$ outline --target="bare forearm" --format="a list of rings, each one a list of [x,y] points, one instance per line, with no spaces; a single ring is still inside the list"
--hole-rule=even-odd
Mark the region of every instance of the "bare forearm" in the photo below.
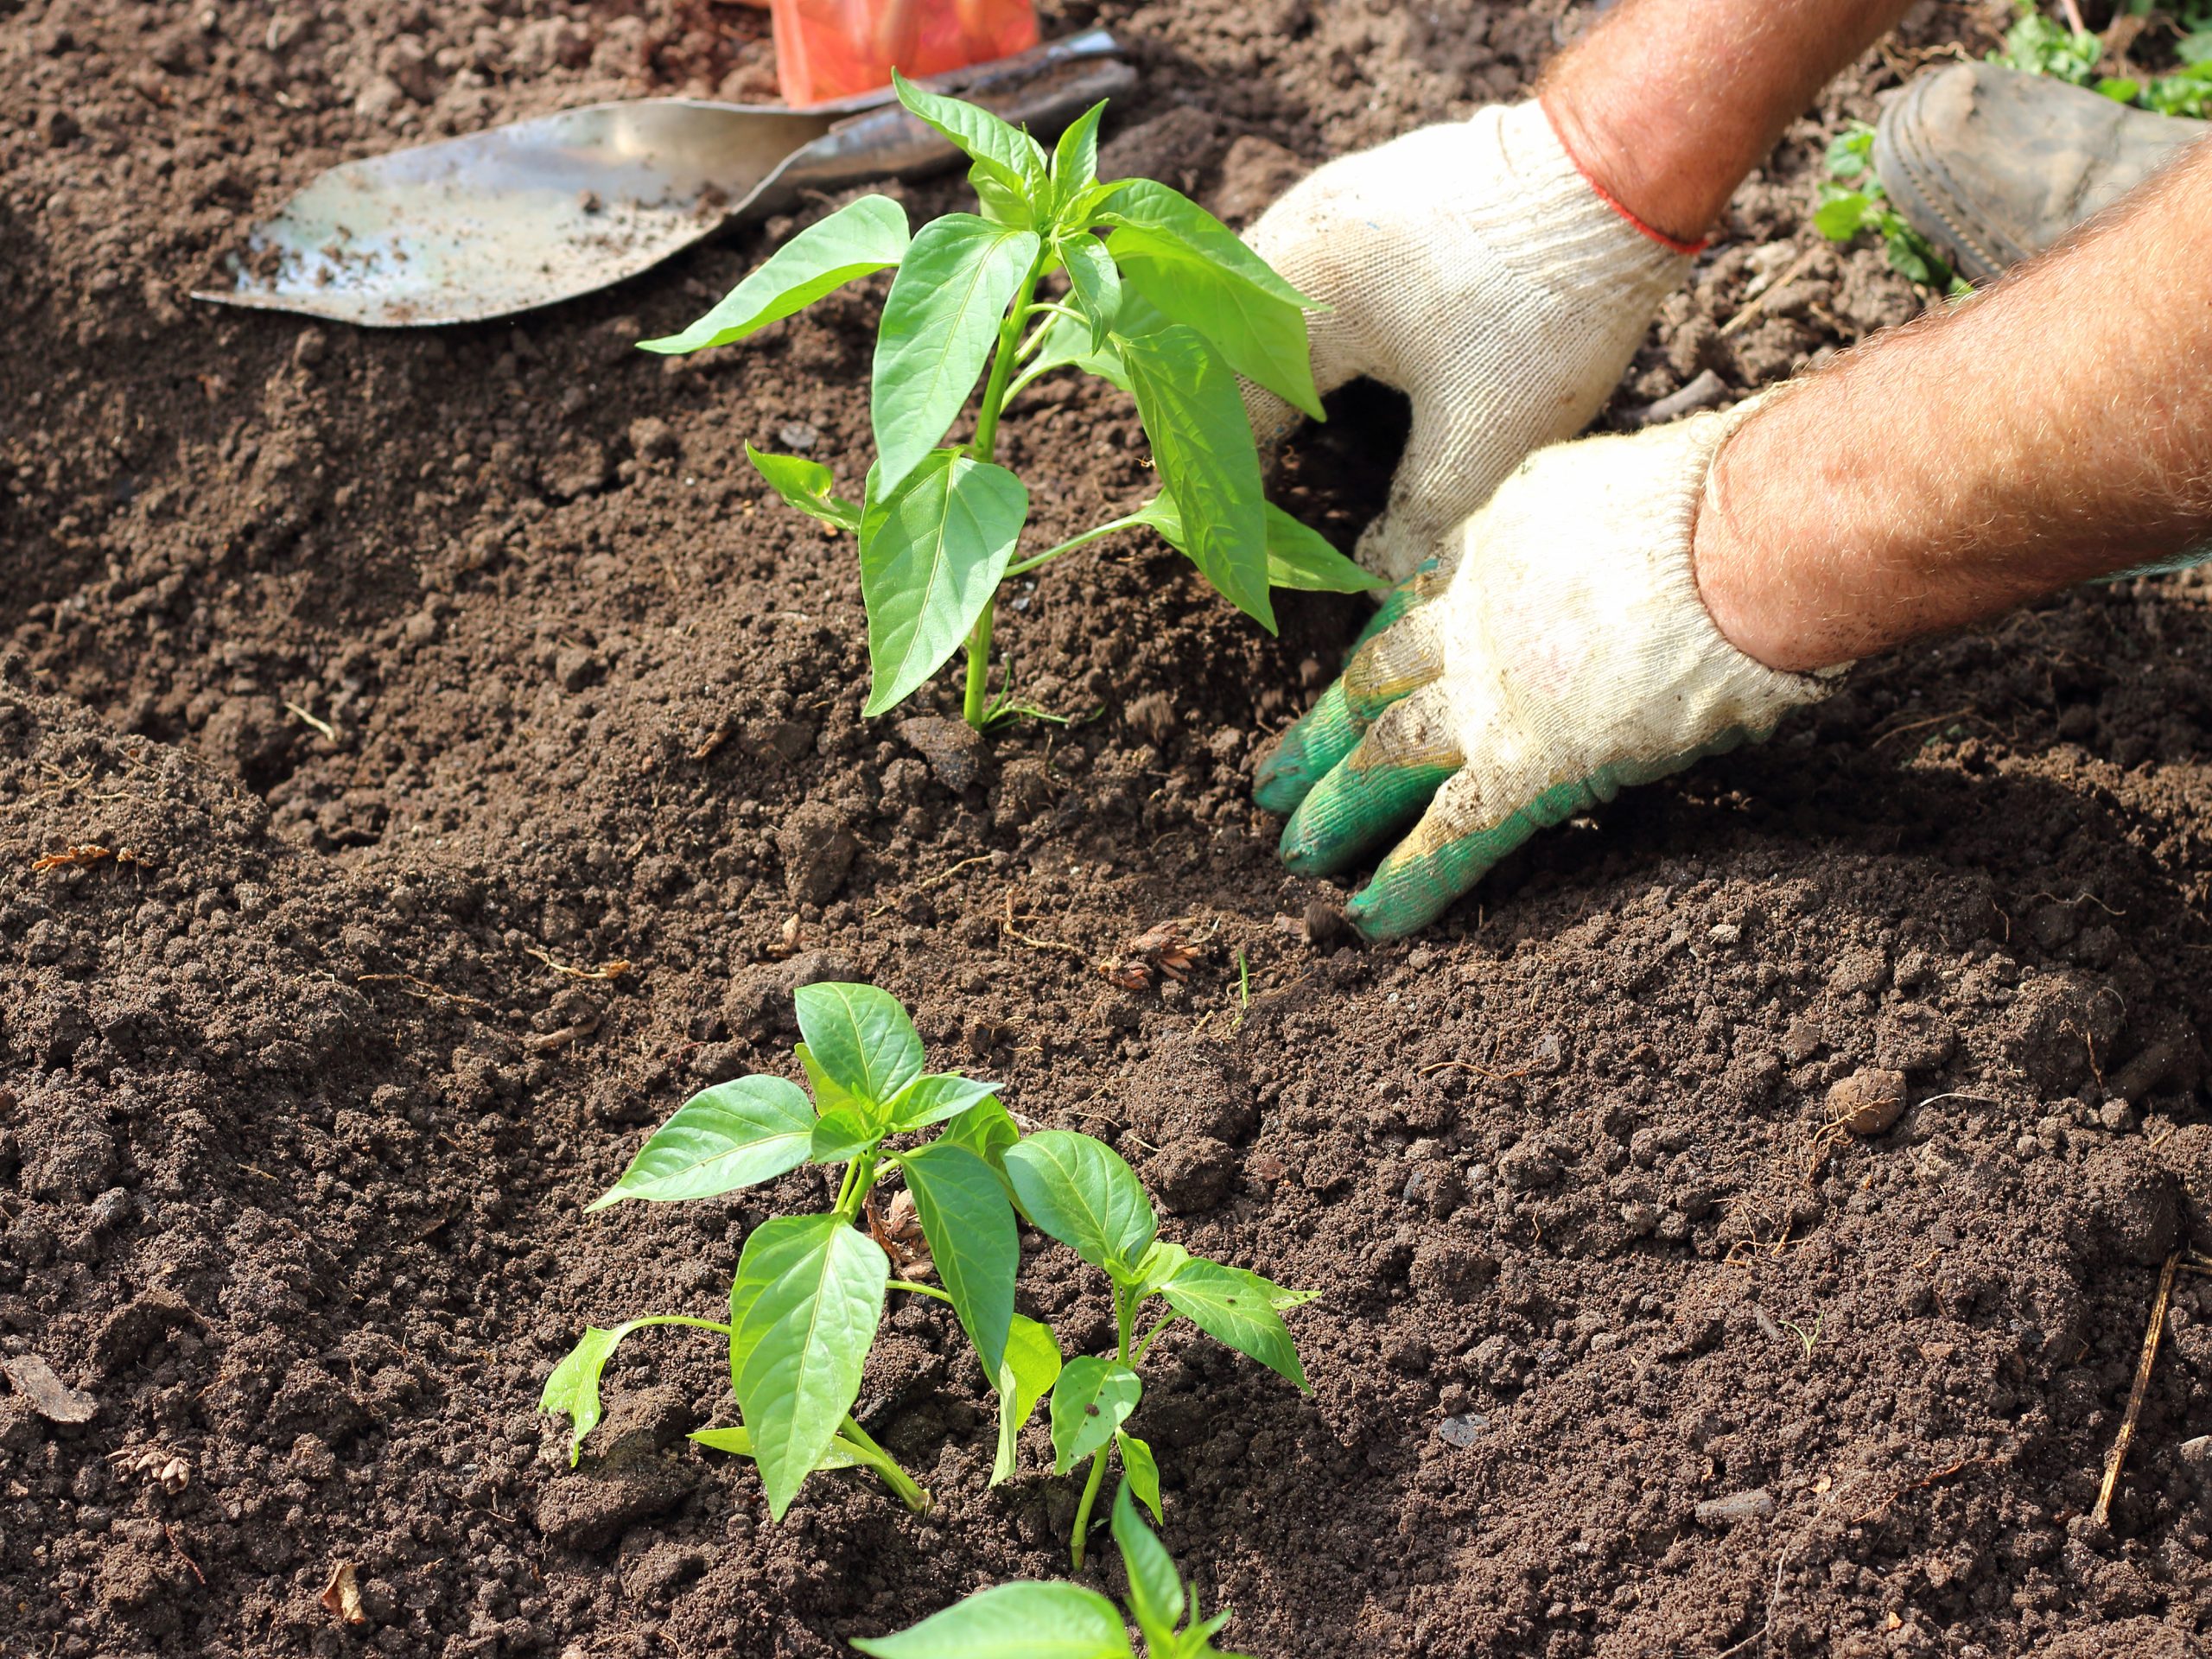
[[[1628,0],[1554,65],[1539,93],[1567,148],[1587,173],[1646,224],[1687,242],[1704,235],[1745,175],[1762,162],[1788,124],[1804,111],[1824,84],[1900,19],[1911,0]]]
[[[1885,336],[1781,394],[1720,449],[1696,529],[1699,588],[1723,634],[1772,668],[1804,670],[1854,659],[1918,636],[1972,622],[2086,579],[2177,554],[2212,537],[2212,144],[2204,144],[2069,243],[1963,306]]]

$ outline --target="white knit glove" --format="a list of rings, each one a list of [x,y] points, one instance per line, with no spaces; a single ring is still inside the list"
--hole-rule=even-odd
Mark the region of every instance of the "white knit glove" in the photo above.
[[[1395,592],[1344,674],[1262,765],[1256,797],[1265,808],[1294,811],[1281,839],[1281,859],[1300,873],[1332,874],[1413,824],[1349,906],[1351,921],[1370,938],[1396,937],[1426,925],[1529,836],[1618,792],[1766,733],[1787,709],[1825,695],[1830,679],[1771,671],[1731,645],[1714,627],[1697,592],[1690,544],[1699,505],[1720,441],[1750,413],[1749,404],[1630,435],[1590,438],[1537,451],[1452,538],[1456,570],[1421,575]]]
[[[1579,174],[1538,104],[1485,107],[1466,123],[1432,127],[1324,166],[1289,191],[1249,230],[1245,239],[1293,284],[1334,308],[1307,315],[1317,385],[1324,394],[1362,375],[1402,391],[1412,402],[1412,432],[1385,511],[1362,536],[1357,555],[1368,568],[1402,580],[1537,447],[1575,435],[1602,409],[1688,259],[1640,230]],[[1274,396],[1252,388],[1247,402],[1263,447],[1279,441],[1301,416]]]

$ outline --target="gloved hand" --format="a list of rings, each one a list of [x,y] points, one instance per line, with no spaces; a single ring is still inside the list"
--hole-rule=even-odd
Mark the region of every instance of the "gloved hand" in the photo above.
[[[1689,260],[1601,197],[1570,160],[1538,104],[1486,107],[1465,123],[1431,127],[1324,166],[1290,190],[1248,231],[1246,240],[1295,286],[1333,308],[1307,315],[1316,383],[1324,395],[1357,376],[1373,378],[1408,395],[1413,426],[1386,511],[1361,537],[1357,556],[1370,569],[1403,579],[1536,448],[1580,433],[1609,398],[1666,294],[1679,283]],[[1247,402],[1263,448],[1277,442],[1301,417],[1287,404],[1253,387]]]
[[[1716,630],[1697,592],[1690,543],[1713,454],[1750,404],[1630,435],[1596,437],[1539,450],[1448,541],[1445,559],[1392,594],[1344,673],[1261,765],[1255,796],[1265,809],[1293,812],[1280,844],[1283,862],[1300,874],[1332,874],[1413,824],[1349,904],[1349,918],[1370,940],[1398,937],[1426,925],[1534,832],[1612,797],[1622,785],[1650,780],[1769,731],[1786,709],[1826,695],[1829,677],[1776,673],[1735,649]]]

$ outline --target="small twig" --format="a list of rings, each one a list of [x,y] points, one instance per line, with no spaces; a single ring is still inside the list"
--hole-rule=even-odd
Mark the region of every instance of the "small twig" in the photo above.
[[[626,959],[615,959],[594,969],[585,969],[563,963],[543,950],[533,947],[525,949],[525,954],[539,960],[557,974],[586,981],[612,982],[632,971],[632,964]]]
[[[1722,338],[1732,336],[1761,315],[1772,300],[1806,270],[1821,250],[1821,244],[1804,250],[1780,277],[1770,283],[1743,306],[1719,331]]]
[[[1001,925],[1004,934],[1034,949],[1063,952],[1083,961],[1088,961],[1086,953],[1078,947],[1065,943],[1035,938],[1020,932],[1015,925],[1013,893],[1009,891],[1005,897],[1005,914]]]
[[[205,1576],[196,1563],[178,1541],[174,1531],[167,1522],[162,1522],[162,1527],[164,1535],[175,1552],[192,1573],[195,1580],[204,1587],[207,1582]]]
[[[2183,1256],[2178,1249],[2168,1257],[2161,1271],[2138,1365],[2123,1420],[2112,1450],[2091,1519],[2099,1528],[2108,1524],[2110,1507],[2145,1397],[2160,1343],[2175,1275]]]
[[[980,864],[988,864],[994,861],[995,854],[984,854],[964,859],[937,874],[914,885],[909,891],[913,893],[926,892],[953,878],[965,870]],[[885,902],[870,913],[872,917],[882,914],[893,909],[899,901],[896,898]]]
[[[489,1005],[472,997],[446,990],[432,982],[410,974],[373,974],[357,976],[353,982],[356,985],[372,983],[391,983],[398,985],[409,994],[422,1001],[444,1001],[471,1007],[488,1009]]]
[[[302,706],[288,700],[282,704],[285,709],[327,739],[334,742],[339,739],[337,730],[332,724],[318,717]]]
[[[86,866],[117,855],[113,849],[96,843],[67,845],[63,850],[39,857],[30,865],[33,871],[41,872],[51,869]]]

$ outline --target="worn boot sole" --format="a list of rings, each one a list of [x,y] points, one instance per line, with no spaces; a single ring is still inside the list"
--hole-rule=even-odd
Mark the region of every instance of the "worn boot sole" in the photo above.
[[[1895,208],[1965,276],[1982,282],[2060,240],[2070,229],[2115,201],[2212,130],[2212,124],[2129,108],[2090,90],[1982,63],[1958,64],[1919,76],[1885,111],[1877,126],[1872,154],[1875,170]]]

